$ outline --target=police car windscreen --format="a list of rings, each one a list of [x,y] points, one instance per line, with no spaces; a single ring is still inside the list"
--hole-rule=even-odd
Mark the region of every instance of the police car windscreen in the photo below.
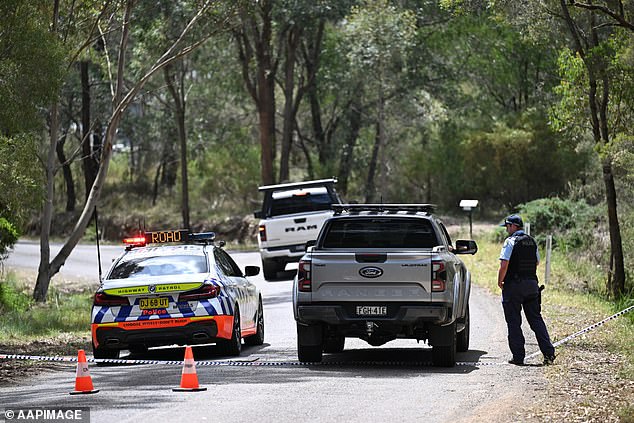
[[[134,257],[126,260],[125,258],[120,261],[112,271],[107,279],[121,279],[143,277],[205,273],[209,272],[205,256],[191,255],[172,255],[170,256]]]
[[[424,219],[372,218],[360,218],[358,219],[344,219],[332,221],[322,245],[323,248],[390,248],[409,249],[432,248],[438,244],[434,230],[430,222]]]
[[[276,216],[290,214],[327,210],[331,209],[332,200],[328,192],[321,193],[305,193],[301,195],[295,195],[279,198],[273,198],[270,211],[270,216]]]

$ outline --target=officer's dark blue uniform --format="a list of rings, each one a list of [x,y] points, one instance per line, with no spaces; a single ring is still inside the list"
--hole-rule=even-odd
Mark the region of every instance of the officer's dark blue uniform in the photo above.
[[[536,270],[539,261],[539,257],[535,240],[520,229],[524,224],[518,215],[510,215],[502,226],[506,226],[510,235],[505,241],[500,258],[501,265],[497,283],[502,287],[502,302],[508,329],[508,343],[514,358],[509,363],[523,365],[525,354],[525,340],[521,327],[522,320],[521,315],[522,307],[530,327],[535,334],[539,347],[544,356],[544,364],[551,364],[555,356],[555,351],[550,339],[546,326],[541,315],[541,297]]]

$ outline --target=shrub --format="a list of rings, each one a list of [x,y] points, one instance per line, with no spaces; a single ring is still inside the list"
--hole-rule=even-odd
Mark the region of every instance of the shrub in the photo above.
[[[530,222],[532,234],[541,245],[545,244],[546,235],[553,235],[553,247],[579,249],[593,244],[597,225],[601,221],[600,212],[596,207],[592,207],[583,200],[576,201],[555,197],[536,200],[519,205],[520,212],[525,222]]]
[[[8,251],[17,241],[19,236],[19,232],[13,224],[6,219],[0,216],[0,261],[5,258]]]

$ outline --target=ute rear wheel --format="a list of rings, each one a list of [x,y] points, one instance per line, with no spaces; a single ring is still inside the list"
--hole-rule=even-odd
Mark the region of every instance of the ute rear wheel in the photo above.
[[[456,362],[456,353],[457,341],[456,324],[454,323],[446,328],[451,332],[449,335],[449,345],[437,345],[433,346],[432,353],[433,365],[439,367],[454,367]]]
[[[340,353],[344,351],[345,343],[345,336],[333,336],[328,338],[327,338],[324,344],[323,351],[327,353]]]
[[[464,323],[464,329],[457,333],[457,352],[465,352],[469,350],[470,332],[470,320],[469,307],[467,307],[464,319],[462,319],[461,323]]]
[[[264,278],[267,280],[272,280],[277,278],[278,270],[279,272],[279,267],[278,263],[274,260],[262,259],[262,267]]]
[[[321,362],[323,357],[323,342],[320,335],[317,341],[316,338],[312,338],[313,342],[309,344],[302,340],[310,339],[310,336],[305,336],[308,334],[314,334],[315,329],[319,329],[316,325],[304,326],[297,323],[297,340],[298,360],[301,362]]]

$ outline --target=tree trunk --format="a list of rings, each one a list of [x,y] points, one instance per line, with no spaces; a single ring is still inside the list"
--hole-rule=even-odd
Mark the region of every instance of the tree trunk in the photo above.
[[[617,210],[617,198],[611,162],[606,158],[602,167],[603,173],[603,178],[606,190],[606,197],[608,209],[608,216],[610,237],[611,253],[613,260],[612,262],[614,267],[610,266],[610,272],[607,284],[607,292],[614,298],[618,298],[625,293],[625,274],[623,249]]]
[[[187,153],[187,139],[185,123],[185,110],[186,106],[185,102],[184,93],[183,79],[179,78],[180,83],[178,87],[175,86],[171,71],[173,68],[170,64],[163,68],[164,73],[164,77],[169,91],[174,102],[175,110],[175,119],[177,124],[180,153],[181,177],[181,188],[182,192],[181,203],[182,220],[184,229],[190,229],[190,214],[189,207],[188,184]]]
[[[258,23],[256,17],[247,14],[242,16],[242,25],[240,29],[234,32],[242,68],[243,79],[248,91],[254,100],[258,114],[261,172],[261,183],[265,185],[273,184],[275,179],[274,167],[276,139],[275,108],[275,77],[277,65],[274,61],[272,55],[272,12],[273,2],[269,0],[263,0],[257,5],[258,17],[262,20]],[[251,65],[255,63],[255,70]]]
[[[80,73],[82,100],[81,109],[82,145],[82,163],[84,174],[85,197],[87,197],[94,182],[99,165],[94,151],[98,150],[93,138],[93,128],[91,128],[91,117],[90,113],[91,105],[91,101],[89,79],[89,61],[80,61]]]
[[[384,126],[384,104],[385,102],[382,83],[379,81],[379,92],[377,116],[375,141],[372,152],[371,160],[369,165],[366,186],[366,203],[372,203],[374,200],[376,192],[375,184],[376,172],[378,165],[379,152],[383,143],[384,131],[383,124]]]
[[[65,143],[67,138],[67,133],[65,133],[56,145],[56,152],[58,160],[61,163],[66,191],[66,205],[65,209],[67,212],[71,212],[75,210],[76,197],[72,172],[70,165],[67,161],[64,150]]]
[[[288,32],[286,46],[285,76],[283,89],[285,98],[283,127],[281,145],[279,180],[281,182],[289,180],[289,164],[293,135],[293,130],[295,122],[295,102],[294,98],[295,90],[295,76],[296,54],[299,42],[301,32],[299,26],[294,26]]]
[[[346,116],[348,121],[348,130],[345,137],[345,141],[344,150],[340,162],[338,176],[339,178],[338,183],[339,189],[343,195],[346,195],[348,191],[348,182],[354,160],[354,149],[361,128],[362,118],[362,113],[360,101],[361,94],[354,96],[349,108],[346,112]]]
[[[50,249],[49,240],[53,211],[55,153],[57,144],[58,122],[58,114],[59,106],[56,101],[51,107],[50,116],[50,136],[46,167],[46,191],[44,205],[41,218],[40,239],[40,261],[38,269],[38,273],[34,290],[33,297],[36,302],[45,302],[50,281],[53,274],[50,269],[49,263],[50,257]]]

